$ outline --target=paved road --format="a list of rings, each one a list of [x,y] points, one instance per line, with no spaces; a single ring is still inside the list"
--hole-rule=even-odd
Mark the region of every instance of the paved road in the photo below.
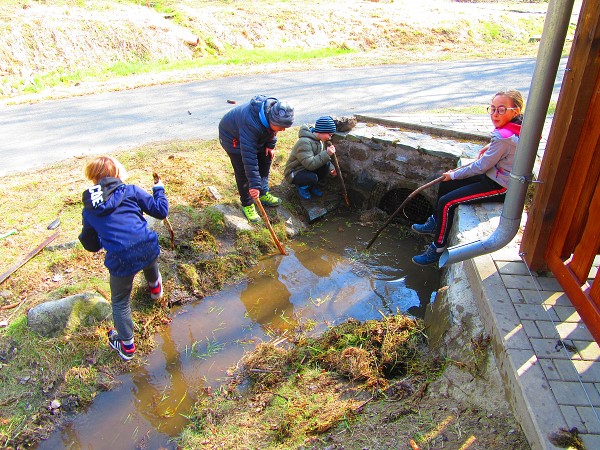
[[[207,139],[217,138],[218,121],[231,106],[225,100],[230,99],[243,103],[259,92],[289,101],[296,107],[296,124],[314,121],[319,115],[328,114],[340,116],[356,114],[390,115],[453,106],[468,106],[478,103],[487,104],[492,94],[502,87],[514,87],[527,95],[534,69],[535,58],[496,60],[368,67],[236,77],[174,85],[158,86],[27,105],[3,106],[0,110],[0,175],[36,168],[74,156],[110,152],[146,143],[194,138]],[[554,87],[554,99],[558,95],[566,62],[563,58]]]

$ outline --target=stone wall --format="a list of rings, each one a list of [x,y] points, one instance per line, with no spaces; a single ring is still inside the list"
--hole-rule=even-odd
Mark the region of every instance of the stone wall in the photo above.
[[[341,170],[353,204],[363,209],[369,209],[378,206],[383,196],[388,192],[395,189],[407,189],[411,191],[439,176],[445,171],[457,167],[460,157],[468,153],[469,144],[456,140],[436,138],[429,135],[366,123],[360,123],[348,133],[337,133],[333,139],[336,149]],[[421,192],[431,204],[435,203],[437,188],[432,188]]]

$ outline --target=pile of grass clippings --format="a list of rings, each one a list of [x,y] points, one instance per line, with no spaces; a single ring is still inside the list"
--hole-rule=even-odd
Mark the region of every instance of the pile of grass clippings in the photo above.
[[[418,392],[417,385],[439,373],[440,367],[425,357],[425,339],[422,321],[401,315],[395,315],[362,323],[353,319],[331,328],[320,337],[295,337],[292,344],[281,338],[273,342],[259,344],[256,349],[243,357],[230,383],[214,395],[199,400],[190,418],[192,425],[184,432],[180,441],[181,448],[260,448],[295,448],[355,417],[369,400],[381,396],[404,398]]]

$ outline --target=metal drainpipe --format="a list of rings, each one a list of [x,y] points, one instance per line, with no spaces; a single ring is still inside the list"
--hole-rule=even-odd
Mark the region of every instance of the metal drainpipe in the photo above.
[[[439,260],[439,267],[441,267],[495,251],[507,245],[517,233],[520,224],[528,186],[532,178],[532,172],[551,96],[572,11],[574,0],[550,0],[528,98],[518,147],[498,228],[486,239],[451,247],[444,251]]]

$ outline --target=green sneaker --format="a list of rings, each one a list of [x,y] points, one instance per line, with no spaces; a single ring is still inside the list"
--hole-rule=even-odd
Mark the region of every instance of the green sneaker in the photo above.
[[[261,220],[260,217],[257,212],[254,204],[248,206],[242,207],[243,212],[249,222],[257,222]]]
[[[281,204],[281,199],[272,195],[269,191],[267,193],[259,197],[261,203],[267,206],[277,206]]]

